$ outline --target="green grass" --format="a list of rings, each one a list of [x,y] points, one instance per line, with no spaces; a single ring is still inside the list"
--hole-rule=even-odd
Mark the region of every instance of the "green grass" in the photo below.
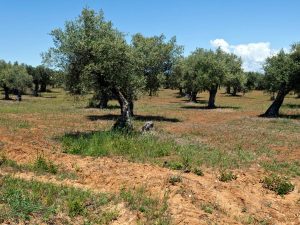
[[[32,125],[26,120],[12,119],[1,117],[0,118],[0,126],[6,127],[7,128],[11,130],[24,129],[28,129],[32,127]]]
[[[58,170],[57,166],[51,161],[47,161],[44,157],[40,156],[38,156],[35,161],[33,165],[32,166],[33,171],[40,173],[44,173],[44,172],[53,174],[57,174]]]
[[[168,208],[167,201],[168,196],[166,194],[162,201],[159,201],[158,199],[147,196],[146,190],[142,187],[143,188],[138,188],[134,190],[130,190],[126,189],[125,188],[121,189],[120,196],[123,201],[125,201],[130,210],[138,211],[142,213],[146,219],[145,224],[154,224],[165,225],[170,224],[170,219],[168,214],[167,211]]]
[[[283,175],[288,176],[295,177],[300,176],[300,163],[299,161],[289,162],[279,162],[275,160],[274,160],[270,162],[263,162],[261,163],[264,169],[268,171],[279,173]]]
[[[85,218],[89,221],[96,222],[100,218],[102,213],[99,209],[113,201],[114,197],[106,194],[93,194],[87,191],[83,191],[79,189],[60,186],[33,181],[25,181],[20,179],[8,177],[2,177],[0,180],[0,204],[2,208],[0,216],[0,221],[4,222],[6,220],[11,219],[16,222],[29,220],[33,217],[39,217],[45,222],[53,221],[58,214],[63,214],[67,217],[83,216]]]
[[[82,133],[67,134],[60,138],[65,153],[97,157],[106,156],[122,156],[132,161],[139,162],[149,162],[158,164],[173,169],[189,171],[193,168],[203,165],[220,168],[238,168],[249,165],[257,158],[257,154],[241,149],[243,148],[236,148],[231,151],[223,151],[218,149],[210,148],[204,145],[196,144],[189,144],[181,145],[170,139],[163,139],[154,135],[142,135],[138,133],[125,134],[123,133],[108,131],[102,131],[104,132]]]
[[[237,178],[237,176],[232,173],[234,172],[230,171],[221,171],[221,173],[219,177],[219,181],[224,182],[228,182],[234,180],[238,179]]]
[[[37,157],[33,164],[19,164],[15,161],[7,158],[4,156],[0,156],[0,168],[9,168],[19,172],[28,171],[33,172],[38,175],[45,174],[50,173],[48,174],[56,175],[59,180],[61,180],[68,179],[73,180],[77,179],[77,175],[75,172],[67,171],[61,169],[50,160],[46,160],[44,157],[40,156]]]
[[[27,181],[6,176],[0,178],[0,223],[7,221],[21,222],[30,220],[36,218],[46,223],[53,223],[62,216],[66,221],[62,222],[67,224],[69,219],[75,224],[82,220],[89,224],[106,224],[118,218],[119,214],[115,206],[123,201],[130,211],[136,211],[140,212],[142,216],[141,221],[147,224],[170,224],[170,219],[167,212],[167,194],[162,201],[147,195],[145,188],[129,189],[122,189],[119,194],[114,195],[106,193],[94,193],[84,190],[63,186],[59,186],[47,183],[43,183],[31,180]]]

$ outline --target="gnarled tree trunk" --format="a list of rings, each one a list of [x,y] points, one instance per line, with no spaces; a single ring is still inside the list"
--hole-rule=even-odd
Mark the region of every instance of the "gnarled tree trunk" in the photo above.
[[[38,82],[34,82],[34,89],[33,94],[36,98],[38,95],[39,87],[39,83]]]
[[[17,99],[15,100],[19,101],[22,101],[22,98],[21,91],[17,89],[16,91]]]
[[[190,101],[196,103],[197,103],[197,92],[196,91],[192,91],[190,97]]]
[[[283,102],[285,97],[288,93],[289,92],[285,87],[281,87],[277,94],[277,95],[274,101],[271,105],[263,115],[265,117],[278,117],[279,115],[279,110]]]
[[[184,95],[183,90],[180,86],[179,91],[179,95],[182,96]]]
[[[121,110],[121,115],[119,119],[116,122],[113,127],[114,130],[120,130],[125,131],[127,132],[132,130],[133,128],[131,118],[131,113],[130,106],[128,101],[123,94],[118,88],[114,88],[114,90],[113,91],[116,96],[117,97],[120,104]]]
[[[108,106],[109,97],[107,93],[103,91],[102,92],[100,97],[100,101],[98,105],[96,106],[101,109],[106,109]]]
[[[132,99],[129,100],[130,116],[133,117],[134,115],[134,104]]]
[[[2,88],[4,89],[4,93],[5,97],[4,98],[5,100],[9,100],[10,99],[9,96],[9,89],[6,85]]]
[[[217,91],[217,87],[214,87],[209,90],[209,95],[208,108],[213,109],[211,108],[216,108],[215,103],[215,99]]]
[[[232,96],[236,96],[237,94],[237,88],[235,86],[233,89]]]
[[[231,94],[231,87],[229,86],[226,87],[226,92],[227,94]]]
[[[47,85],[45,83],[41,83],[40,92],[46,92]]]

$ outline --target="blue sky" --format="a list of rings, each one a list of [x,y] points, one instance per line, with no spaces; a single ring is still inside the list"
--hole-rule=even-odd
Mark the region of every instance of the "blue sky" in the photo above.
[[[233,52],[242,57],[245,70],[258,70],[266,57],[275,53],[281,48],[288,48],[292,42],[300,41],[300,0],[253,0],[249,1],[235,0],[125,0],[0,0],[0,58],[12,61],[18,61],[37,66],[41,61],[40,53],[47,50],[52,44],[52,39],[48,34],[53,28],[63,27],[65,21],[73,19],[80,14],[81,9],[86,6],[98,10],[103,9],[107,19],[112,21],[118,29],[130,35],[139,32],[148,36],[164,33],[168,38],[175,35],[179,44],[184,45],[186,55],[197,47],[210,48],[221,46],[225,51]]]

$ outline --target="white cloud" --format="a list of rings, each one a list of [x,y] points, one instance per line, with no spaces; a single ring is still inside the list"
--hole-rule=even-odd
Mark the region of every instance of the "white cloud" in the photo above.
[[[210,41],[211,45],[215,48],[220,47],[223,51],[233,53],[240,57],[242,57],[241,58],[243,62],[243,67],[245,71],[262,71],[262,67],[267,57],[269,57],[277,53],[278,51],[279,50],[272,49],[270,43],[268,42],[264,42],[252,43],[235,45],[231,45],[223,39],[216,39]]]
[[[230,48],[229,50],[230,45],[223,39],[214,39],[216,40],[211,40],[210,43],[213,47],[217,48],[220,47],[223,51],[228,52],[230,52]]]

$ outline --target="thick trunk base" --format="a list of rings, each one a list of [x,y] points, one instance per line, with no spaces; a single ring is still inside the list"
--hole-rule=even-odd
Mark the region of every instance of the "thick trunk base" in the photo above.
[[[230,86],[227,86],[226,88],[226,92],[227,94],[231,94],[231,90]]]
[[[274,117],[278,117],[279,115],[279,111],[281,106],[288,91],[285,91],[285,90],[283,87],[278,93],[274,101],[264,114],[261,116],[266,117],[270,117],[268,118]]]
[[[197,92],[191,92],[191,94],[190,101],[196,103],[197,103]]]
[[[216,89],[211,89],[209,92],[209,96],[208,107],[209,109],[213,109],[216,108],[215,103],[215,99],[217,91],[217,87]]]
[[[121,92],[120,90],[116,89],[114,91],[116,96],[118,99],[121,109],[121,115],[120,117],[113,126],[113,130],[115,130],[125,132],[129,132],[133,130],[133,127],[131,119],[131,115],[130,104]]]
[[[96,106],[101,109],[105,109],[108,108],[108,103],[109,99],[107,98],[101,98],[99,104]]]
[[[5,94],[4,99],[6,100],[10,100],[9,93],[9,88],[5,87],[4,88],[4,96]]]

